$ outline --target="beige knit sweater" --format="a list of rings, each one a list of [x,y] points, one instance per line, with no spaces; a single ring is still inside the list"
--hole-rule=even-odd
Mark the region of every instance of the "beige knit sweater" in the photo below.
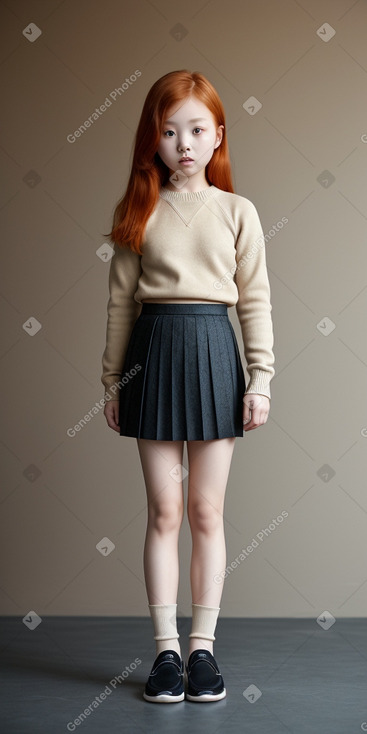
[[[264,237],[257,210],[251,201],[239,195],[226,192],[212,185],[199,192],[172,191],[162,186],[157,205],[148,220],[142,245],[142,256],[125,247],[114,246],[114,254],[110,262],[108,314],[106,336],[106,345],[102,359],[103,372],[101,379],[106,391],[105,399],[118,398],[118,390],[109,391],[112,386],[119,381],[132,328],[141,311],[144,299],[192,299],[223,303],[236,308],[242,334],[247,370],[250,376],[246,392],[261,394],[271,397],[269,383],[274,374],[273,329],[271,316],[270,289],[266,265]]]

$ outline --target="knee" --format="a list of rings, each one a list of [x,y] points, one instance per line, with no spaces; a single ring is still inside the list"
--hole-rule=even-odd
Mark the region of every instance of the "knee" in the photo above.
[[[149,523],[157,530],[161,533],[164,533],[179,529],[183,519],[183,505],[178,503],[173,502],[169,503],[165,502],[166,503],[154,503],[149,506],[148,513]]]
[[[205,501],[200,500],[194,502],[188,503],[188,518],[191,529],[199,531],[209,535],[216,532],[223,524],[223,516],[221,511],[216,508],[216,507]]]

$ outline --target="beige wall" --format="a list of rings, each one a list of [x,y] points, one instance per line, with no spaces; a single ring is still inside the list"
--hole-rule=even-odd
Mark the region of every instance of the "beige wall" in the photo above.
[[[366,312],[366,164],[367,160],[366,43],[367,5],[353,0],[252,1],[170,2],[29,1],[2,4],[1,89],[3,115],[1,160],[7,179],[0,198],[3,235],[2,333],[1,530],[3,569],[0,594],[2,613],[22,617],[32,610],[41,615],[146,615],[147,607],[142,558],[146,521],[145,489],[135,439],[123,438],[107,427],[102,408],[73,438],[66,434],[104,396],[100,376],[105,337],[109,266],[97,255],[111,222],[112,209],[127,182],[134,133],[145,97],[153,82],[170,70],[186,68],[204,73],[216,87],[225,105],[236,192],[255,202],[266,235],[283,216],[290,221],[268,241],[267,258],[272,297],[276,360],[269,422],[237,440],[226,494],[225,521],[228,566],[253,541],[253,548],[226,577],[220,616],[317,616],[325,610],[337,617],[364,615],[367,607],[366,558],[367,514],[366,477],[367,422],[366,409],[366,337],[362,317]],[[189,576],[191,541],[186,515],[180,537],[181,574],[178,606],[180,615],[192,615]],[[66,139],[137,69],[142,73],[73,144]],[[95,547],[106,536],[116,545],[106,558]],[[243,106],[252,95],[263,107],[251,116]],[[31,43],[23,32],[32,21],[42,33]],[[259,541],[258,537],[283,511],[289,515]],[[243,353],[239,326],[234,307],[229,312]],[[42,325],[32,337],[27,325],[32,316]],[[326,22],[336,31],[332,39],[320,31]],[[326,336],[327,319],[336,327]]]

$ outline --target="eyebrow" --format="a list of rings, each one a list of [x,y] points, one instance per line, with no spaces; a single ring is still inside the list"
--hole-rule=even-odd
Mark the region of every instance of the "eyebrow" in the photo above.
[[[203,118],[196,118],[189,120],[190,123],[194,122],[203,121],[207,121],[207,119],[202,117]],[[172,124],[177,124],[173,121],[171,120],[167,120],[166,119],[165,124],[169,123]]]

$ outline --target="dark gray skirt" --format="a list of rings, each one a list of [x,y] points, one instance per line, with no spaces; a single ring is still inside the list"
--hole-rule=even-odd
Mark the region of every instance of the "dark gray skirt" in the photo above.
[[[244,373],[234,330],[228,316],[228,308],[225,304],[195,303],[186,304],[160,303],[143,303],[141,312],[132,329],[121,375],[119,414],[120,436],[170,441],[179,440],[209,440],[230,437],[243,437],[243,398],[246,388]]]

